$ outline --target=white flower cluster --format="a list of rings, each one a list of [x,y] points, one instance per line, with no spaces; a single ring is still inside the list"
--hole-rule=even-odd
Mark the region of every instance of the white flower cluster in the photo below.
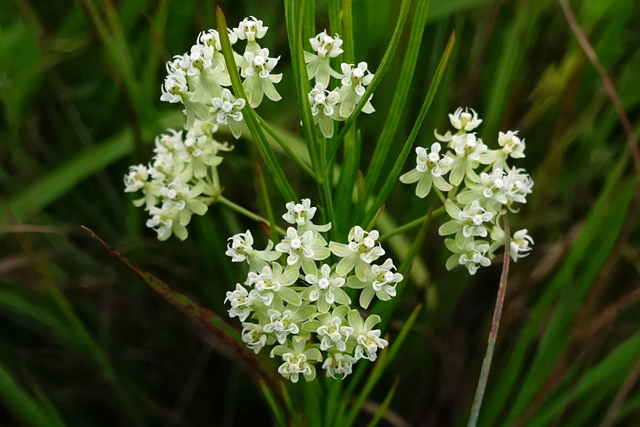
[[[343,42],[338,35],[331,37],[324,31],[309,40],[314,53],[304,51],[304,54],[308,76],[310,80],[315,80],[315,85],[308,95],[315,124],[319,126],[321,132],[325,138],[332,138],[334,131],[334,121],[342,121],[347,119],[352,113],[356,105],[361,99],[374,76],[369,70],[366,62],[360,62],[357,66],[353,64],[341,63],[340,72],[333,70],[330,64],[330,59],[339,56],[343,51],[340,46]],[[340,80],[341,86],[328,90],[331,77],[335,78]],[[375,111],[370,101],[371,96],[363,108],[363,112],[369,114]]]
[[[426,197],[434,185],[440,192],[449,192],[444,206],[450,219],[439,228],[440,235],[455,237],[445,239],[445,245],[453,253],[445,263],[448,270],[458,265],[464,265],[473,276],[479,267],[490,265],[495,250],[505,244],[505,235],[498,221],[504,207],[514,212],[514,203],[526,203],[526,197],[532,191],[533,181],[523,168],[511,168],[507,163],[509,158],[524,158],[525,141],[517,136],[517,131],[499,132],[498,139],[499,149],[490,150],[473,131],[482,121],[474,110],[458,108],[449,118],[452,125],[457,131],[453,134],[448,130],[444,136],[434,132],[439,142],[434,142],[429,149],[421,147],[416,148],[417,159],[415,168],[400,177],[400,181],[407,184],[417,183],[415,194],[421,198]],[[514,261],[529,254],[533,241],[525,229],[514,232],[510,243],[511,256]],[[447,152],[442,152],[442,143],[446,144]]]
[[[156,231],[159,240],[167,240],[173,233],[181,240],[187,239],[188,233],[186,228],[193,214],[203,215],[208,211],[208,206],[216,200],[221,191],[216,168],[221,162],[220,151],[228,151],[232,148],[215,140],[212,136],[218,127],[210,122],[196,120],[193,126],[187,131],[177,131],[170,129],[167,133],[156,137],[154,150],[155,154],[148,166],[142,164],[131,166],[129,172],[124,178],[125,192],[142,192],[142,197],[134,201],[134,205],[149,211],[150,217],[146,225]]]
[[[161,100],[173,103],[182,103],[185,108],[187,130],[193,125],[196,119],[212,122],[217,125],[228,125],[234,137],[239,138],[242,132],[243,110],[247,102],[253,108],[259,106],[265,95],[274,102],[282,99],[273,85],[281,80],[283,74],[271,74],[280,57],[269,57],[269,50],[260,46],[257,41],[266,35],[268,27],[264,26],[262,21],[252,17],[247,17],[234,30],[228,30],[231,43],[235,44],[239,39],[247,42],[243,55],[233,52],[243,81],[243,85],[248,99],[236,98],[227,87],[231,86],[231,81],[222,52],[220,37],[218,31],[212,29],[199,35],[196,42],[186,54],[174,56],[173,61],[167,63],[167,76],[162,87]]]
[[[227,144],[216,141],[213,136],[221,125],[227,125],[235,138],[239,138],[242,132],[243,110],[247,102],[253,109],[261,103],[265,95],[275,101],[282,99],[273,85],[282,79],[282,74],[270,74],[280,58],[270,58],[268,49],[261,48],[256,40],[265,36],[267,29],[260,20],[250,17],[244,19],[237,27],[229,31],[229,38],[233,45],[239,40],[246,40],[246,47],[242,56],[234,52],[248,100],[235,97],[227,87],[232,83],[222,54],[219,34],[215,29],[200,33],[196,42],[186,54],[176,56],[167,65],[168,74],[163,84],[161,100],[173,103],[183,103],[186,123],[183,131],[170,130],[155,139],[155,155],[148,166],[142,164],[131,166],[128,174],[124,176],[125,192],[142,192],[143,197],[133,203],[137,206],[143,206],[151,214],[146,226],[155,230],[160,240],[166,240],[173,234],[183,241],[188,235],[187,226],[193,214],[204,215],[210,205],[216,201],[221,192],[217,169],[222,160],[219,152],[233,149]]]
[[[360,289],[359,305],[366,310],[374,296],[385,302],[396,295],[396,286],[404,277],[395,271],[392,259],[387,259],[381,264],[373,264],[386,253],[377,241],[379,234],[374,230],[367,232],[357,225],[349,232],[348,243],[327,242],[321,234],[331,229],[331,224],[316,225],[312,221],[316,211],[307,198],[298,203],[286,203],[287,212],[282,218],[291,225],[278,245],[270,241],[264,250],[253,249],[254,241],[250,231],[231,236],[226,253],[235,262],[248,262],[250,270],[244,284],[236,284],[235,290],[227,292],[225,301],[230,303],[229,315],[242,321],[242,340],[257,353],[265,346],[277,344],[270,353],[270,357],[281,356],[282,362],[278,370],[287,379],[297,382],[301,373],[308,382],[316,377],[315,363],[323,361],[322,367],[329,377],[342,379],[352,372],[352,365],[360,359],[376,360],[378,350],[387,346],[388,342],[380,337],[381,331],[373,327],[382,320],[375,314],[364,318],[357,309],[350,309],[351,299],[345,288]],[[334,266],[324,262],[332,254],[341,259]]]

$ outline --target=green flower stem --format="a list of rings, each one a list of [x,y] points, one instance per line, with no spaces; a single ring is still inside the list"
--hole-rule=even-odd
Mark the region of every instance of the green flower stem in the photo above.
[[[390,232],[383,235],[377,240],[384,241],[404,232],[422,225],[427,219],[430,215],[432,219],[445,213],[445,209],[443,205],[437,209],[431,212],[431,214],[426,214],[399,227]]]
[[[493,315],[486,353],[483,362],[470,416],[466,427],[474,427],[476,426],[486,387],[493,357],[505,296],[509,270],[510,258],[510,231],[508,219],[508,215],[505,214],[503,226],[505,236],[505,240],[502,272],[501,274],[495,308]]]
[[[446,198],[443,194],[438,188],[434,186],[433,188],[439,199],[442,203],[444,206],[446,199]]]
[[[276,142],[287,154],[301,170],[307,174],[315,180],[316,179],[314,171],[301,159],[297,156],[289,146],[282,139],[270,126],[260,115],[256,114],[256,117],[260,124],[265,130]]]
[[[241,206],[231,201],[224,196],[220,196],[218,200],[219,203],[238,213],[247,217],[255,221],[260,223],[269,224],[268,220]],[[286,234],[282,228],[278,227],[277,226],[276,231],[282,235]]]
[[[245,121],[255,141],[262,159],[273,176],[274,181],[282,195],[287,200],[298,200],[298,199],[275,155],[268,143],[254,111],[247,102],[242,111],[244,116]],[[235,95],[239,98],[247,99],[242,83],[239,76],[227,30],[226,20],[222,11],[219,6],[216,11],[216,20],[224,57]]]

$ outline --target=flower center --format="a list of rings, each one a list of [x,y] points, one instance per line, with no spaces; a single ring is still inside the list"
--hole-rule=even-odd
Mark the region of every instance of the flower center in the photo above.
[[[321,278],[318,282],[318,287],[323,290],[324,290],[328,289],[330,285],[330,281],[326,278]]]
[[[297,250],[301,249],[302,243],[300,238],[293,238],[291,241],[290,245],[293,250]]]

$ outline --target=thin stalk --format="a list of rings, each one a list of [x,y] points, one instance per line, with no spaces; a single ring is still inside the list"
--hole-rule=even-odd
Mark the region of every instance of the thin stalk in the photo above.
[[[503,215],[504,221],[505,245],[502,270],[496,302],[493,315],[486,353],[483,362],[471,412],[467,425],[467,427],[475,427],[477,423],[479,414],[488,380],[500,323],[507,285],[510,260],[510,232],[508,220],[508,215]]]
[[[269,224],[269,220],[231,201],[224,196],[220,196],[218,200],[219,203],[238,213],[247,217],[259,223]],[[280,227],[276,227],[276,231],[282,235],[286,234],[284,230]]]
[[[404,232],[422,225],[426,221],[428,217],[434,218],[439,216],[443,214],[445,210],[444,206],[442,206],[428,214],[422,216],[403,225],[396,228],[392,231],[381,236],[378,240],[380,241],[384,241]]]
[[[285,143],[278,133],[274,131],[266,121],[260,116],[257,113],[256,116],[260,124],[265,130],[276,142],[287,154],[292,161],[304,172],[308,175],[315,180],[316,178],[314,171],[301,159],[293,152],[289,145]]]

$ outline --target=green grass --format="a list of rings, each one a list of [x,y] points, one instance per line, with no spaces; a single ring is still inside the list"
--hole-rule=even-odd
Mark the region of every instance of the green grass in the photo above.
[[[639,425],[640,234],[637,213],[638,182],[621,122],[597,74],[571,32],[558,3],[549,0],[512,2],[392,0],[161,2],[92,0],[47,5],[27,0],[0,3],[0,425],[222,425],[276,424],[285,426],[392,425],[462,426],[468,418],[485,350],[501,267],[495,264],[472,277],[460,269],[447,272],[443,265],[448,255],[437,229],[443,221],[436,196],[418,200],[409,186],[397,185],[397,176],[409,170],[414,146],[434,143],[433,129],[447,130],[447,115],[459,106],[471,106],[485,119],[477,134],[493,145],[496,132],[517,128],[527,143],[527,158],[518,162],[537,181],[530,199],[510,221],[512,230],[527,228],[536,242],[531,256],[512,264],[501,325],[478,426]],[[360,362],[346,382],[325,379],[321,370],[315,383],[293,385],[280,380],[271,359],[252,356],[238,341],[238,323],[226,315],[224,296],[246,274],[224,255],[227,237],[250,228],[260,243],[279,225],[282,206],[294,196],[311,198],[336,225],[334,238],[345,236],[352,224],[373,225],[385,236],[384,246],[408,278],[392,302],[371,307],[384,318],[391,347],[374,363]],[[252,14],[270,26],[266,46],[281,59],[277,70],[285,75],[278,88],[284,100],[247,112],[247,129],[219,168],[226,202],[212,206],[205,216],[192,219],[189,240],[158,242],[123,189],[122,177],[129,165],[149,159],[154,135],[183,121],[178,107],[159,102],[165,60],[188,49],[199,32],[223,22],[215,7],[219,5],[229,26]],[[360,114],[325,144],[306,109],[308,86],[299,47],[324,28],[354,36],[345,43],[344,58],[367,61],[376,72],[373,115]],[[577,20],[615,86],[636,138],[640,132],[639,13],[634,1],[572,2]],[[234,203],[265,219],[267,232],[232,208]],[[112,256],[79,225],[87,226],[124,258]]]

